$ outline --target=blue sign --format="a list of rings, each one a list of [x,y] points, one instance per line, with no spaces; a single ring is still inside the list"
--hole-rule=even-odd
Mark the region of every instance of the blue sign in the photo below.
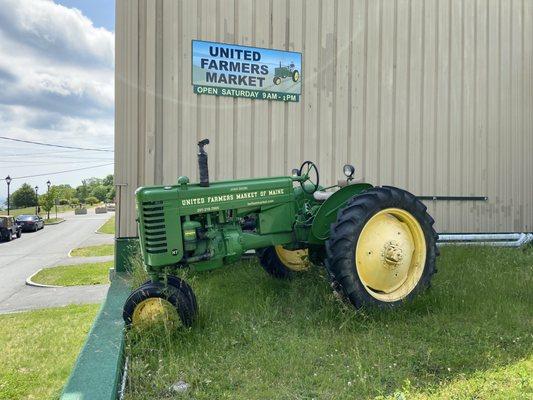
[[[194,92],[198,94],[238,97],[267,100],[291,101],[298,102],[301,93],[302,67],[301,53],[235,45],[222,43],[192,40],[192,83]]]

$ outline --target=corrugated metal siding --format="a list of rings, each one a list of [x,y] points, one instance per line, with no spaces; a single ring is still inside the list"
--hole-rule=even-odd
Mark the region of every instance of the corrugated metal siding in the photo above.
[[[117,0],[116,49],[116,178],[119,185],[118,236],[135,236],[134,189],[141,184],[174,184],[179,174],[197,178],[196,141],[209,136],[210,174],[213,179],[286,174],[306,159],[317,161],[324,184],[337,181],[345,161],[356,165],[357,177],[375,184],[398,185],[418,195],[488,196],[489,202],[427,201],[440,232],[531,231],[533,219],[533,0],[443,1],[431,0],[269,0],[178,1],[168,0]],[[303,52],[303,91],[300,103],[273,102],[194,95],[191,86],[191,39],[208,40]]]

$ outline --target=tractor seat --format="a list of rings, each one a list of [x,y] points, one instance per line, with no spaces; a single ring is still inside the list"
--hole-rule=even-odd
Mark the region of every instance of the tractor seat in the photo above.
[[[334,192],[322,191],[315,191],[313,194],[313,196],[316,201],[323,202],[327,200]]]

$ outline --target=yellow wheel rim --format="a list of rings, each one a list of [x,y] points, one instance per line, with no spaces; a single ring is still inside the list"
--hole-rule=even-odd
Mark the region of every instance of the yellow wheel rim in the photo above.
[[[308,269],[309,265],[308,253],[308,249],[290,250],[285,249],[280,245],[274,247],[276,252],[276,253],[281,263],[291,270],[296,271],[302,271]]]
[[[412,214],[405,210],[397,208],[387,208],[377,213],[368,220],[360,234],[355,251],[355,265],[358,275],[366,290],[376,299],[386,302],[393,302],[403,299],[415,288],[423,273],[426,257],[426,243],[423,231],[418,221]]]
[[[294,80],[296,83],[299,79],[299,72],[295,72],[294,75]]]
[[[176,322],[178,318],[177,312],[172,304],[166,300],[155,297],[143,300],[135,307],[132,319],[132,325],[141,325],[160,321],[167,322]]]

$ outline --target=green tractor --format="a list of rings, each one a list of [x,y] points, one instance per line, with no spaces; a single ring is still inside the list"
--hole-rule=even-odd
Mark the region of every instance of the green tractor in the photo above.
[[[196,298],[190,286],[175,274],[179,269],[188,268],[196,271],[211,270],[238,261],[248,250],[254,250],[262,267],[273,277],[285,279],[308,268],[311,263],[325,268],[331,281],[331,286],[357,309],[364,306],[397,307],[429,286],[438,253],[436,243],[438,236],[433,228],[434,221],[426,211],[426,207],[413,195],[401,189],[387,186],[378,187],[353,181],[354,167],[346,164],[343,171],[346,178],[335,185],[325,188],[319,185],[319,172],[314,162],[306,161],[289,176],[209,182],[208,163],[205,147],[210,141],[202,140],[198,145],[200,182],[192,184],[186,176],[179,177],[177,185],[141,187],[136,192],[139,234],[143,262],[151,279],[131,293],[124,306],[123,317],[128,326],[156,320],[172,312],[186,327],[193,324],[198,310]]]
[[[292,62],[289,66],[282,66],[280,61],[280,66],[275,68],[273,82],[275,85],[279,85],[283,79],[290,77],[293,82],[298,82],[300,78],[300,73]]]

